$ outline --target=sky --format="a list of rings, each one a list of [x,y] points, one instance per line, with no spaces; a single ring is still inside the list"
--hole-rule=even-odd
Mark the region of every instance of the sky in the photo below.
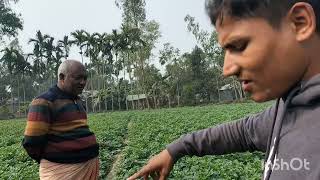
[[[24,23],[24,29],[19,34],[19,40],[25,53],[30,53],[32,50],[32,45],[27,45],[28,39],[35,37],[36,31],[40,30],[44,34],[48,34],[58,39],[62,39],[64,35],[68,35],[75,30],[83,29],[91,33],[96,32],[102,33],[105,32],[109,33],[114,29],[119,29],[122,21],[122,12],[115,4],[115,0],[39,0],[34,0],[30,1],[24,0],[20,0],[17,4],[12,6],[17,13],[20,13]],[[184,17],[188,14],[195,17],[201,28],[208,31],[213,30],[209,20],[205,13],[204,6],[205,0],[146,0],[146,7],[147,19],[157,21],[160,25],[160,29],[162,36],[156,45],[156,49],[153,51],[156,57],[163,44],[167,42],[171,43],[174,47],[178,48],[183,52],[191,51],[196,44],[195,40],[192,34],[187,31],[187,25],[184,21]],[[76,48],[72,48],[69,58],[81,60]]]

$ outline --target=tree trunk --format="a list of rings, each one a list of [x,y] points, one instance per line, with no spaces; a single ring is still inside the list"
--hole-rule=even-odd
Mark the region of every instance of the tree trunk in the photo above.
[[[148,111],[150,109],[150,105],[148,97],[146,92],[144,91],[146,99]]]
[[[160,107],[161,109],[160,104],[161,97],[158,97],[157,100],[157,105],[160,110]]]
[[[170,95],[168,93],[167,95],[169,108],[171,108],[171,104]]]
[[[96,76],[97,80],[97,90],[100,90],[101,89],[100,82],[100,72],[99,63],[97,66],[97,72]]]
[[[234,93],[237,100],[240,99],[238,97],[237,88],[234,80],[232,77],[232,84]]]
[[[80,48],[80,53],[81,51],[80,55],[81,53],[81,61],[83,65],[83,55],[82,48]]]
[[[179,81],[178,79],[177,88],[177,98],[178,108],[180,105],[180,94],[179,91],[180,93],[179,88]]]
[[[127,94],[127,88],[126,90],[127,86],[126,88],[125,77],[126,74],[125,73],[126,72],[125,68],[123,68],[124,70],[123,69],[124,73],[124,77],[123,76],[124,83],[124,87],[125,99],[126,109],[128,112],[128,107]],[[123,65],[124,67],[124,62]]]
[[[141,109],[142,106],[138,95],[138,108],[136,109]]]
[[[216,83],[218,95],[218,102],[221,102],[220,89],[219,84],[218,77],[216,77]]]
[[[112,95],[112,111],[114,111],[114,101],[113,92]]]
[[[18,90],[17,88],[18,92],[17,90],[18,98],[18,113],[20,119],[21,115],[20,108],[21,110],[20,105],[20,82],[19,78],[17,78],[18,82]]]
[[[92,104],[91,102],[92,108],[92,112],[95,113],[94,100],[93,94],[92,96]]]
[[[244,96],[241,84],[237,81],[236,83],[237,85],[237,89],[240,96],[240,99],[243,100],[244,98]]]
[[[156,103],[157,100],[155,96],[153,96],[154,109],[158,108],[157,107],[157,101]]]
[[[108,111],[108,102],[106,97],[105,100],[105,110]]]
[[[26,105],[26,101],[25,88],[25,84],[23,84],[23,102],[24,108]],[[27,112],[27,108],[25,108],[24,111],[24,115],[26,118]],[[24,77],[23,78],[24,80]]]
[[[117,91],[118,97],[118,109],[120,112],[121,108],[121,104],[120,93],[120,85],[118,80],[118,93]],[[117,78],[118,78],[118,77],[117,76]]]
[[[130,68],[129,76],[130,84],[130,95],[134,95],[132,94],[133,92],[133,86],[131,72],[132,68],[131,70],[131,64],[129,68]],[[135,109],[135,105],[133,100],[131,101],[132,107],[133,111]]]

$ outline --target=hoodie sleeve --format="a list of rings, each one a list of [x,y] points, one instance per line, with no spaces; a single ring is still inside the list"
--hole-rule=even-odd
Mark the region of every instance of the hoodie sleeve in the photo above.
[[[212,155],[218,155],[236,152],[253,151],[257,150],[265,152],[267,148],[268,139],[271,132],[272,124],[276,108],[275,105],[258,114],[241,119],[237,121],[224,124],[195,132],[186,135],[178,139],[174,142],[168,145],[167,149],[175,162],[180,158],[186,155],[192,156],[193,155],[197,156]]]
[[[25,130],[24,137],[22,144],[25,149],[30,157],[35,160],[39,163],[41,159],[41,155],[45,146],[46,146],[47,142],[47,134],[49,129],[49,125],[51,118],[50,114],[49,103],[47,100],[41,99],[37,99],[33,100],[29,108],[27,123]]]

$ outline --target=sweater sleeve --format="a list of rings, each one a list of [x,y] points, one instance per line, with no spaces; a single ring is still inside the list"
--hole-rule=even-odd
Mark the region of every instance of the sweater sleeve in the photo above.
[[[47,143],[47,134],[48,132],[51,119],[51,115],[49,106],[49,102],[47,100],[39,98],[32,101],[31,106],[30,104],[27,120],[27,122],[24,134],[24,140],[23,138],[22,144],[28,154],[31,158],[35,160],[39,163],[41,159],[41,155]]]
[[[175,162],[180,158],[186,155],[192,156],[193,155],[197,156],[212,155],[218,155],[236,152],[253,151],[257,150],[266,152],[267,147],[267,143],[271,130],[273,119],[272,119],[276,109],[275,105],[258,114],[238,120],[238,121],[228,123],[202,130],[188,134],[180,138],[166,147]]]

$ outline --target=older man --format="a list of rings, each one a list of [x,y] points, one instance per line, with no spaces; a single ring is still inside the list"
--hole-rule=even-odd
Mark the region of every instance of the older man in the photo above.
[[[81,94],[86,84],[87,76],[85,68],[80,62],[73,60],[66,60],[59,66],[58,73],[58,83],[43,94],[33,100],[29,109],[28,118],[24,136],[23,145],[30,157],[37,161],[40,165],[39,172],[41,180],[76,180],[80,179],[90,180],[94,180],[98,178],[99,166],[98,153],[99,155],[99,148],[94,133],[90,131],[87,122],[86,110],[82,104],[78,95]]]

